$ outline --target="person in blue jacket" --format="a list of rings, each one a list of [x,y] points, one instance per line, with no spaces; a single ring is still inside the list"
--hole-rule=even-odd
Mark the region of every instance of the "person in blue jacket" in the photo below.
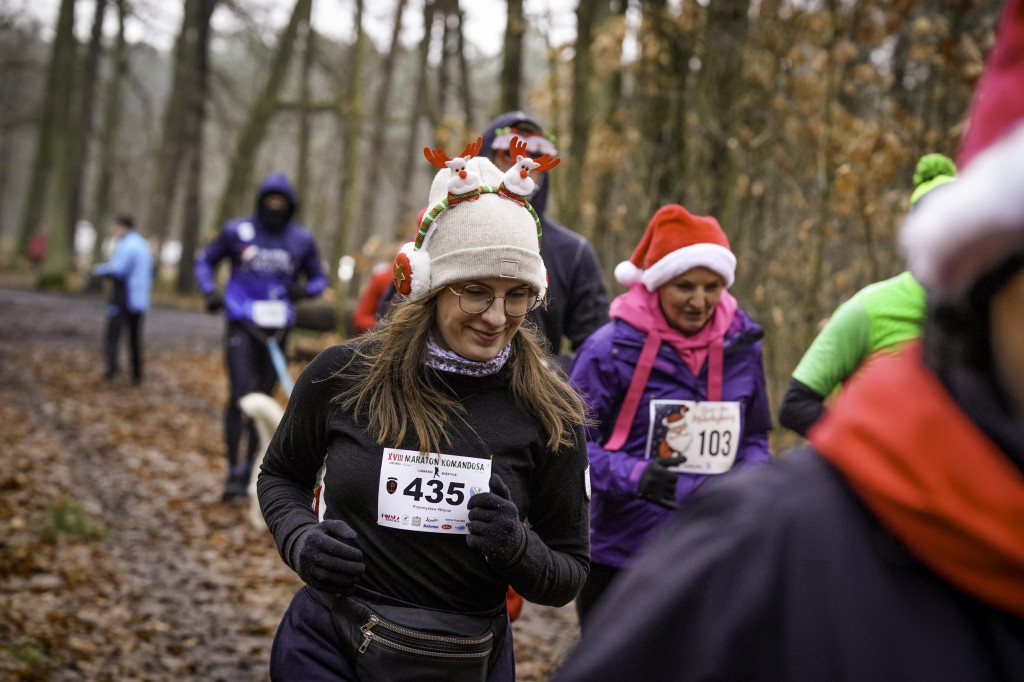
[[[118,351],[122,327],[127,325],[132,372],[132,383],[137,386],[143,378],[142,329],[144,314],[149,309],[153,277],[153,261],[148,242],[135,230],[132,216],[120,213],[114,221],[113,232],[118,239],[111,258],[108,262],[98,265],[93,271],[96,276],[112,278],[113,285],[110,302],[107,309],[107,319],[105,339],[106,361],[105,381],[112,381],[118,372]]]
[[[284,173],[276,172],[266,176],[257,193],[255,213],[248,217],[229,221],[195,261],[194,274],[210,313],[224,308],[227,321],[225,352],[230,391],[224,419],[228,469],[223,498],[246,497],[254,458],[260,442],[253,423],[247,424],[247,445],[244,460],[239,457],[243,419],[237,400],[249,392],[273,393],[278,379],[267,343],[270,338],[283,347],[288,332],[295,324],[295,300],[321,295],[328,283],[312,233],[292,220],[298,208],[294,192]],[[217,291],[215,268],[224,259],[230,260],[231,274],[222,295]]]

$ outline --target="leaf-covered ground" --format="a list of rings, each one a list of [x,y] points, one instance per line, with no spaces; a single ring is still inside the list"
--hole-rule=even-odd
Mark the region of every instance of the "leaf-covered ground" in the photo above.
[[[0,636],[0,680],[265,680],[276,625],[301,581],[280,561],[269,533],[256,531],[245,521],[245,506],[219,502],[225,467],[220,425],[226,386],[220,348],[223,322],[200,313],[158,306],[146,317],[146,376],[142,386],[134,387],[123,377],[108,385],[102,381],[103,300],[95,297],[47,295],[0,288]],[[554,609],[528,604],[514,628],[519,680],[545,680],[574,642],[578,634],[572,608]]]

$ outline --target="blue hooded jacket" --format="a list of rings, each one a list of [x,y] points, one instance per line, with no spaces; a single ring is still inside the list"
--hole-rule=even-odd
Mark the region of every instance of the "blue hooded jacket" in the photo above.
[[[283,173],[275,172],[266,177],[258,191],[255,212],[252,216],[228,222],[218,236],[197,258],[193,273],[204,296],[216,291],[215,270],[218,263],[227,257],[231,263],[231,274],[223,295],[227,319],[249,322],[264,328],[292,327],[295,322],[295,308],[288,294],[289,288],[303,272],[307,276],[306,294],[317,297],[327,286],[328,280],[321,263],[315,242],[311,233],[291,219],[297,207],[294,191]],[[263,225],[259,217],[262,199],[269,194],[280,194],[287,198],[289,205],[286,222],[279,230]]]
[[[123,282],[126,289],[128,310],[133,313],[144,313],[149,309],[153,277],[153,262],[149,244],[136,230],[130,230],[117,241],[110,261],[96,267],[94,271],[97,276],[111,276]]]

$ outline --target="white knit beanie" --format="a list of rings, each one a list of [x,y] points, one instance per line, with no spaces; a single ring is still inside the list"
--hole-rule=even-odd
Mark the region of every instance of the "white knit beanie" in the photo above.
[[[429,195],[429,208],[423,218],[417,240],[404,244],[395,260],[394,275],[396,287],[411,300],[419,300],[441,287],[455,282],[491,278],[509,278],[525,282],[543,298],[547,288],[547,274],[540,252],[540,221],[536,213],[522,197],[508,190],[505,175],[486,157],[448,159],[449,165],[438,172],[433,181]]]

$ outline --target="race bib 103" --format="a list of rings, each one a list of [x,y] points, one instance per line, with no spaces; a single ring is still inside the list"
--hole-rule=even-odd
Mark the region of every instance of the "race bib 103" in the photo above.
[[[467,504],[470,497],[476,493],[489,491],[491,460],[431,453],[425,454],[413,450],[384,449],[378,491],[377,520],[379,525],[414,531],[454,534],[467,534],[468,511]]]
[[[718,474],[727,472],[732,468],[740,442],[741,427],[739,402],[722,402],[667,400],[651,400],[650,405],[650,423],[646,454],[646,458],[669,457],[685,457],[686,461],[672,469],[681,473],[708,474]]]

